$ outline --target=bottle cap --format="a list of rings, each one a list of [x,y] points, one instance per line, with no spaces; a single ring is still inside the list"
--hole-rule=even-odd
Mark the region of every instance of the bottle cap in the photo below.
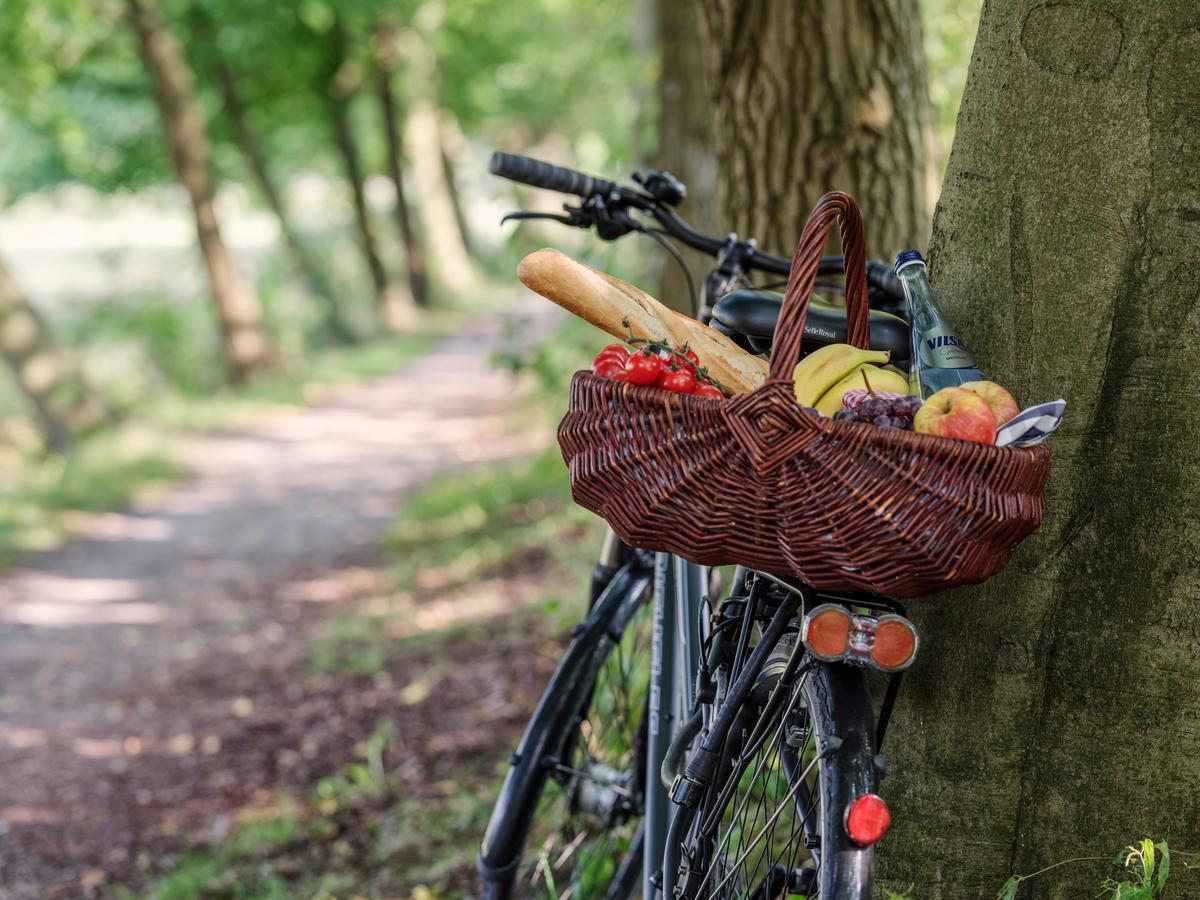
[[[897,274],[905,267],[918,264],[923,267],[926,267],[926,262],[918,251],[911,249],[900,251],[895,260],[895,270]]]

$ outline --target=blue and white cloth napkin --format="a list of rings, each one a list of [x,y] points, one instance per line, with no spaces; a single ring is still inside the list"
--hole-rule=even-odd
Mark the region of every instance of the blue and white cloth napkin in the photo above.
[[[1029,446],[1043,442],[1061,423],[1066,405],[1065,400],[1059,399],[1031,407],[1019,413],[997,430],[995,446]]]

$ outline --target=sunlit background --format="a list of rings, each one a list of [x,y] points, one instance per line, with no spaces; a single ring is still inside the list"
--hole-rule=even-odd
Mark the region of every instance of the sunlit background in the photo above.
[[[0,6],[0,353],[0,638],[0,895],[29,896],[459,896],[468,891],[476,844],[499,774],[579,609],[599,527],[573,506],[551,435],[567,377],[598,339],[517,290],[513,272],[523,251],[552,243],[654,288],[663,265],[649,247],[610,245],[550,227],[499,225],[506,210],[555,207],[559,199],[489,177],[486,159],[498,147],[621,179],[657,159],[658,66],[651,0],[401,0],[302,0],[5,0]],[[948,152],[980,5],[970,0],[924,0],[922,7],[939,172]],[[165,78],[187,101],[169,143],[155,95]],[[218,293],[253,325],[221,330]],[[218,224],[221,250],[197,245],[196,198],[210,241]],[[165,69],[152,74],[147,41]]]

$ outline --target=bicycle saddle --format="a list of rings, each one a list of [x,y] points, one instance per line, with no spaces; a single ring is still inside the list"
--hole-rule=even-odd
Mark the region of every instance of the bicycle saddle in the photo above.
[[[722,296],[713,307],[712,326],[730,337],[743,348],[755,353],[769,352],[783,299],[782,293],[755,289],[738,289]],[[807,353],[827,344],[847,342],[846,308],[824,302],[814,296],[810,304],[804,328],[802,352]],[[903,366],[910,358],[910,330],[906,321],[898,316],[872,309],[870,313],[870,344],[872,349],[885,349],[891,351],[891,362]]]

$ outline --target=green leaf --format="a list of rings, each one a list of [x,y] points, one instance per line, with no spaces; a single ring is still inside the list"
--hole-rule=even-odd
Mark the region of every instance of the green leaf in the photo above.
[[[1140,843],[1140,855],[1143,871],[1143,882],[1149,886],[1156,864],[1156,856],[1154,842],[1148,838],[1143,838]]]
[[[997,896],[997,900],[1015,900],[1021,881],[1024,881],[1023,876],[1017,875],[1013,875],[1004,883]]]
[[[1163,841],[1155,844],[1161,856],[1161,861],[1155,874],[1154,884],[1156,892],[1160,894],[1164,892],[1169,875],[1170,867],[1170,854],[1167,842]]]

